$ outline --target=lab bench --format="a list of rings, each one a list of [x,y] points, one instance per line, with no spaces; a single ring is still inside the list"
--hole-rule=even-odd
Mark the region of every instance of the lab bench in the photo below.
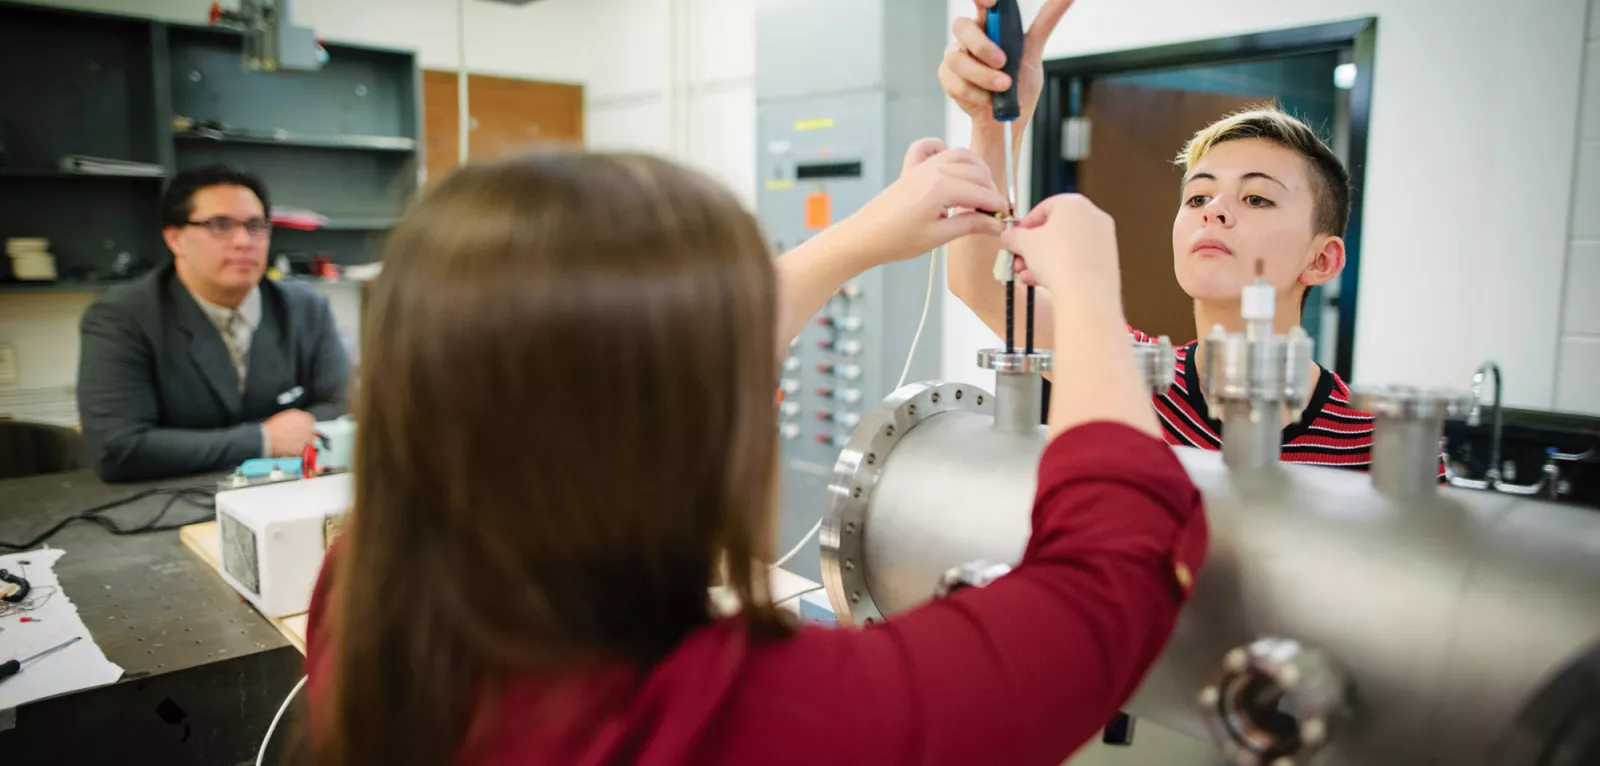
[[[61,530],[44,545],[66,551],[55,567],[63,595],[71,600],[106,658],[124,669],[117,683],[30,703],[0,714],[0,759],[7,763],[81,765],[143,763],[217,765],[252,763],[272,717],[302,673],[302,655],[272,624],[242,600],[205,562],[183,547],[177,531],[117,536],[92,523],[76,523]],[[34,536],[65,517],[149,488],[216,487],[216,475],[160,482],[108,485],[86,470],[0,481],[0,539],[16,542]],[[146,523],[160,511],[168,497],[155,495],[104,514],[124,529]],[[174,504],[162,524],[207,519],[210,514],[194,505]],[[295,705],[279,728],[299,726]]]

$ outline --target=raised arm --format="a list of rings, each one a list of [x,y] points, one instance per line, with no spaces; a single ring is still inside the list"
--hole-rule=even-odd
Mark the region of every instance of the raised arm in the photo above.
[[[989,39],[978,21],[996,0],[974,0],[976,18],[957,18],[952,27],[955,41],[947,50],[939,70],[939,79],[947,95],[956,102],[971,121],[971,149],[994,170],[996,185],[1004,185],[1004,134],[1001,125],[992,118],[991,93],[1007,89],[1011,83],[1001,69],[1006,59],[1001,49]],[[948,287],[996,336],[1004,333],[1005,287],[993,278],[993,265],[1001,244],[997,235],[985,234],[964,237],[949,244],[946,266]],[[1027,31],[1017,85],[1021,113],[1015,125],[1022,129],[1029,124],[1039,101],[1043,81],[1042,58],[1045,44],[1074,0],[1046,0]],[[1046,349],[1054,348],[1054,326],[1052,300],[1047,290],[1036,290],[1035,346]],[[1013,156],[1020,158],[1026,130],[1014,130]],[[1018,310],[1023,304],[1019,295]]]
[[[947,149],[939,139],[922,139],[908,149],[900,178],[851,216],[814,237],[777,260],[780,321],[778,326],[780,357],[788,343],[846,282],[873,267],[918,256],[957,238],[979,232],[998,234],[1001,226],[994,218],[972,212],[946,214],[951,208],[992,209],[1005,199],[992,181],[990,169],[971,151]]]
[[[1029,254],[1024,277],[1050,284],[1071,273],[1058,287],[1073,300],[1056,320],[1065,345],[1057,351],[1089,374],[1065,376],[1055,388],[1051,428],[1055,437],[1041,458],[1030,540],[1015,571],[984,588],[967,589],[855,634],[808,636],[810,656],[789,669],[795,683],[828,676],[827,719],[845,742],[872,742],[869,751],[851,753],[860,763],[960,765],[979,763],[1058,765],[1099,731],[1131,696],[1167,642],[1203,559],[1209,537],[1198,491],[1160,434],[1137,374],[1115,290],[1104,289],[1117,283],[1114,231],[1109,218],[1080,197],[1049,199],[1006,237],[1013,250]],[[835,745],[830,737],[812,737],[822,747]]]

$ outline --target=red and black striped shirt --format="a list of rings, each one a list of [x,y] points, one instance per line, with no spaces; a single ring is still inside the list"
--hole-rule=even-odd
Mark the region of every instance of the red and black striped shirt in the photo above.
[[[1350,389],[1336,374],[1319,365],[1320,374],[1316,386],[1300,419],[1282,430],[1282,462],[1328,466],[1364,471],[1370,468],[1373,427],[1373,414],[1354,409],[1349,405]],[[1192,360],[1197,340],[1177,349],[1173,379],[1167,390],[1154,395],[1154,405],[1162,423],[1166,440],[1170,444],[1219,451],[1222,444],[1222,423],[1207,416],[1207,407]],[[1137,330],[1130,330],[1137,341],[1150,342],[1154,339]]]

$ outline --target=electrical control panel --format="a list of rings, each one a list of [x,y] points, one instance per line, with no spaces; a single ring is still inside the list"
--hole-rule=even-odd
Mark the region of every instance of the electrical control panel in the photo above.
[[[883,0],[776,0],[757,6],[757,136],[758,210],[773,251],[782,255],[859,210],[899,176],[905,150],[918,138],[944,135],[944,99],[934,70],[947,35],[943,4],[890,3]],[[928,298],[931,253],[916,258],[876,268],[843,285],[791,344],[780,368],[781,401],[777,415],[782,458],[778,554],[797,544],[826,511],[828,485],[838,453],[865,414],[891,393],[901,375]],[[941,267],[935,277],[927,319],[906,382],[935,378],[940,364],[940,313],[945,277]],[[819,556],[813,539],[784,568],[805,577],[820,581]],[[832,51],[819,62],[819,46],[832,42]],[[860,24],[839,25],[838,18],[858,19]]]

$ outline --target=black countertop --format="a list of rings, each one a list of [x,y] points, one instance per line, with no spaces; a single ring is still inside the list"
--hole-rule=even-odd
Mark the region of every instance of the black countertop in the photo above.
[[[66,551],[55,567],[63,594],[77,606],[80,616],[107,658],[124,669],[123,682],[291,646],[276,628],[237,595],[207,564],[182,545],[177,530],[118,536],[92,523],[79,522],[68,526],[42,545]],[[64,518],[151,487],[216,487],[216,475],[142,484],[106,485],[88,470],[0,481],[0,540],[22,543]],[[160,512],[168,497],[152,496],[104,514],[124,529],[144,524]],[[170,509],[162,524],[210,520],[212,513],[181,501]],[[0,548],[0,555],[17,552]]]

